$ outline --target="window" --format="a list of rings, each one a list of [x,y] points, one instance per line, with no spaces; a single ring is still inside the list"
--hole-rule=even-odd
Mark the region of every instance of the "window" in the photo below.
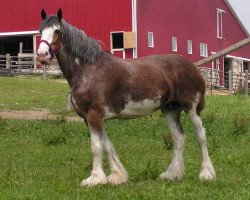
[[[177,38],[176,37],[172,37],[172,51],[177,52]]]
[[[219,9],[217,9],[217,19],[216,17],[217,21],[216,23],[217,25],[217,38],[222,39],[223,37],[223,13],[226,11]]]
[[[200,56],[204,57],[208,57],[208,48],[207,44],[201,43],[200,44]]]
[[[188,54],[192,54],[192,42],[193,41],[189,40],[187,42],[187,48]]]
[[[154,46],[154,41],[153,32],[148,32],[148,47],[149,47],[153,48]]]
[[[111,32],[112,42],[112,49],[122,49],[124,48],[123,43],[123,32],[113,32],[112,34]]]
[[[116,32],[111,32],[110,35],[111,46],[111,50],[115,50],[130,49],[136,48],[136,41],[135,32],[130,32],[118,31]]]

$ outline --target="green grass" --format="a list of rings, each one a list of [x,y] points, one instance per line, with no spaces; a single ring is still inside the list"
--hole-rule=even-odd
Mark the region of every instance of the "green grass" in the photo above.
[[[68,122],[59,118],[53,121],[48,120],[36,121],[14,120],[5,120],[0,118],[0,199],[109,199],[250,199],[250,134],[249,130],[250,112],[250,98],[240,96],[208,96],[206,100],[206,107],[202,115],[203,121],[206,128],[209,151],[217,173],[217,180],[210,182],[200,182],[198,178],[200,163],[200,157],[199,148],[194,138],[191,126],[183,114],[182,119],[187,136],[185,151],[185,162],[186,172],[183,180],[176,182],[161,181],[157,178],[170,162],[172,155],[172,148],[171,141],[167,141],[168,130],[160,113],[134,120],[114,120],[105,122],[109,136],[130,176],[129,182],[125,185],[115,186],[106,185],[89,188],[79,186],[80,182],[90,174],[92,161],[90,149],[89,134],[84,124],[79,122]],[[42,81],[36,79],[0,78],[0,94],[1,109],[11,109],[11,110],[48,108],[52,112],[63,112],[67,97],[67,85],[54,80]],[[25,100],[29,101],[25,94],[30,91],[29,85],[32,85],[33,95],[39,102],[26,104]],[[105,172],[109,172],[107,162],[104,162]],[[8,84],[8,90],[2,89],[3,84]],[[52,99],[56,102],[52,104],[47,103]],[[18,102],[14,107],[10,102]],[[43,97],[45,92],[48,97]]]
[[[39,77],[28,78],[26,77],[18,77],[12,78],[4,77],[0,77],[0,110],[21,110],[44,109],[48,109],[54,113],[59,113],[66,112],[67,97],[69,89],[67,82],[62,82],[53,79],[43,80]]]

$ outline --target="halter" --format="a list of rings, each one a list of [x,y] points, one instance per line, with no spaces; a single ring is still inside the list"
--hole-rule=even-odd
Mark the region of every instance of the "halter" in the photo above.
[[[49,42],[45,40],[41,40],[40,43],[41,45],[41,43],[45,43],[49,48],[49,53],[51,56],[51,61],[55,55],[58,54],[61,49],[62,46],[61,43],[60,43],[54,47],[52,47],[52,46]]]

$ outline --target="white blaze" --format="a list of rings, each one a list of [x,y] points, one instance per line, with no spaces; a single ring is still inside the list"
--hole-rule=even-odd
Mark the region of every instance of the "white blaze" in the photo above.
[[[52,43],[53,39],[54,32],[57,28],[58,30],[58,27],[54,25],[53,27],[47,28],[42,31],[42,33],[41,40],[45,40],[46,41],[50,44]],[[39,46],[39,48],[37,52],[39,53],[37,54],[44,54],[49,51],[49,47],[46,43],[42,42]]]

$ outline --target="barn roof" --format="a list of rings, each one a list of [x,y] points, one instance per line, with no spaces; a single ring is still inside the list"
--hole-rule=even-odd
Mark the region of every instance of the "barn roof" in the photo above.
[[[249,33],[244,25],[240,19],[232,6],[228,0],[224,0],[226,4],[229,8],[231,12],[232,12],[236,19],[239,24],[244,31],[247,36],[250,37],[250,33]]]

